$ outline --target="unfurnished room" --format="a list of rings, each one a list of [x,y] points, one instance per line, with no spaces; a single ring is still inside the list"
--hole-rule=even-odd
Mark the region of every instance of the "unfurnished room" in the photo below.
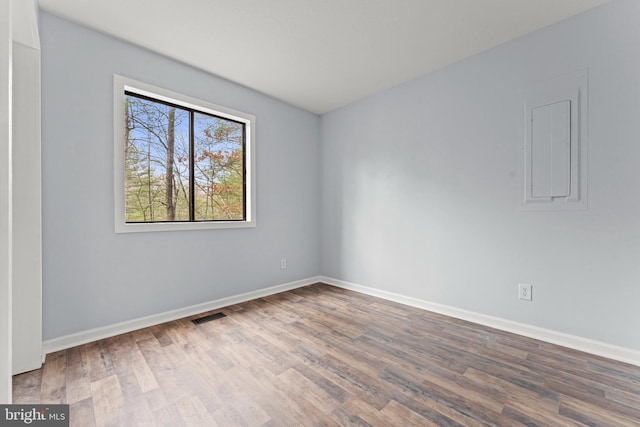
[[[0,426],[640,426],[640,0],[3,0],[0,9]]]

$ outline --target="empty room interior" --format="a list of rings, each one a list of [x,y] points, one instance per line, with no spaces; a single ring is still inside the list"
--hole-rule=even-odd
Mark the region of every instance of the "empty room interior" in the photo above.
[[[0,302],[0,404],[69,405],[68,423],[79,426],[281,426],[285,425],[458,426],[640,426],[640,2],[636,0],[270,0],[266,1],[8,0],[0,3]]]

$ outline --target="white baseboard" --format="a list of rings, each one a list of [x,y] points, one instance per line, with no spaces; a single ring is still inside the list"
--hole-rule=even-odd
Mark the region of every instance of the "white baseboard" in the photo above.
[[[258,290],[207,302],[187,307],[76,333],[43,342],[43,364],[46,355],[57,351],[151,326],[267,296],[321,282],[335,286],[445,315],[551,343],[638,366],[640,366],[640,351],[625,348],[585,338],[500,318],[486,315],[453,307],[364,286],[324,276],[319,276]]]
[[[49,340],[43,341],[43,364],[46,355],[51,353],[87,343],[148,327],[178,319],[221,308],[259,298],[306,286],[319,282],[321,277],[310,278],[249,292],[182,308],[98,328],[83,331]]]
[[[338,287],[377,297],[460,319],[539,340],[619,361],[631,364],[640,367],[640,351],[630,349],[581,337],[509,320],[478,313],[440,304],[356,284],[336,279],[321,276],[318,281]]]

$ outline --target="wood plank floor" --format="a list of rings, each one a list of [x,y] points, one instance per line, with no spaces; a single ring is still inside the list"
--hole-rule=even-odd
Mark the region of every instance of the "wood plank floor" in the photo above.
[[[335,425],[378,426],[627,426],[640,425],[640,368],[322,284],[318,284],[221,309],[228,316],[196,326],[187,318],[50,354],[42,369],[14,377],[14,403],[70,403],[72,426],[288,426]]]

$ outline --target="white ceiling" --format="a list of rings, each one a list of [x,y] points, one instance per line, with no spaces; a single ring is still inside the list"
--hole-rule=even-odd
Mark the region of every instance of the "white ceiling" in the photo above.
[[[377,92],[412,79],[522,35],[602,4],[610,0],[38,0],[42,9],[165,55],[315,113],[322,114]]]

